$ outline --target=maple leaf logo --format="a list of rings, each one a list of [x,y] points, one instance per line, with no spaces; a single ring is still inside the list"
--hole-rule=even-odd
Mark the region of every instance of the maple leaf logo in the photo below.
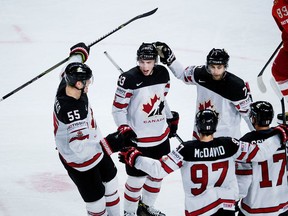
[[[205,101],[204,103],[200,103],[198,108],[199,110],[200,112],[200,110],[209,109],[214,110],[214,105],[212,105],[211,100],[206,101],[208,102]]]
[[[147,116],[151,117],[149,116],[156,115],[161,115],[162,113],[163,108],[164,110],[164,102],[162,101],[160,101],[160,97],[157,97],[156,93],[155,96],[152,98],[150,100],[151,103],[143,104],[143,109],[142,109],[145,113],[150,114]],[[158,107],[157,105],[158,103]],[[161,102],[158,102],[159,101]]]

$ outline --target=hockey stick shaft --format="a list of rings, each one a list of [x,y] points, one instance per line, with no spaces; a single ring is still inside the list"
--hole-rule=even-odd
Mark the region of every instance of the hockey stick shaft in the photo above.
[[[104,53],[106,56],[110,61],[117,69],[119,71],[120,71],[121,74],[124,72],[121,68],[113,59],[108,53],[107,51],[104,51]],[[183,143],[184,142],[181,138],[176,132],[175,135],[175,136],[180,143]],[[170,112],[171,112],[170,108],[166,102],[166,107],[169,111]]]
[[[281,47],[283,43],[283,41],[281,41],[277,48],[275,50],[266,63],[260,72],[257,77],[262,76],[266,68],[271,61],[274,57],[278,51]]]
[[[261,92],[265,93],[266,91],[267,90],[263,80],[263,76],[262,76],[266,68],[272,60],[281,47],[283,43],[283,41],[281,41],[277,48],[275,50],[266,63],[260,72],[257,77],[257,82],[258,88],[259,88]]]
[[[5,95],[0,99],[0,102],[14,94],[20,90],[34,82],[43,76],[47,74],[56,68],[63,64],[69,60],[69,56],[45,71],[35,77],[17,88]],[[149,16],[153,14],[157,11],[158,8],[156,8],[148,12],[138,15],[121,25],[116,28],[110,32],[88,45],[88,47],[92,47],[94,45],[98,43],[107,37],[121,29],[126,26],[130,23],[138,19],[143,18]]]
[[[120,67],[112,58],[108,53],[107,51],[104,51],[104,53],[106,56],[110,61],[117,69],[117,71],[118,69],[121,74],[124,72]]]

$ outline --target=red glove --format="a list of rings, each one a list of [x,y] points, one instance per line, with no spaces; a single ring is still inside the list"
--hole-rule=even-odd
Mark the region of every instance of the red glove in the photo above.
[[[76,55],[80,54],[82,58],[82,62],[84,63],[88,59],[90,48],[87,46],[82,42],[79,43],[75,45],[70,48],[70,58],[72,55]]]
[[[126,147],[122,149],[121,149],[118,155],[119,161],[123,163],[127,164],[132,167],[134,167],[136,158],[141,155],[142,155],[142,152],[141,152],[134,147]]]

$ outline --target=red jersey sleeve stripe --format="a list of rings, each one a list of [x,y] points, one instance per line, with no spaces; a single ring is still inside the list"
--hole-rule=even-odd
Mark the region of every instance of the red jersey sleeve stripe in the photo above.
[[[165,163],[160,159],[161,165],[162,167],[165,171],[166,172],[169,174],[174,171],[173,170],[172,168],[171,168]]]
[[[236,159],[241,160],[243,160],[244,156],[245,158],[246,152],[242,152],[238,158]]]
[[[257,145],[254,150],[250,153],[248,157],[247,162],[250,162],[255,156],[259,150],[259,148]]]
[[[128,104],[122,104],[114,101],[113,104],[116,108],[121,109],[128,107]]]

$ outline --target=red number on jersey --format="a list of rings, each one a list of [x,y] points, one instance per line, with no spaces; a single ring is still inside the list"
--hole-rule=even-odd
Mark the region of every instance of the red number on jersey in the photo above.
[[[273,155],[273,163],[276,163],[280,162],[281,164],[280,171],[279,169],[279,174],[277,180],[276,186],[281,185],[283,181],[283,177],[285,172],[286,165],[285,167],[286,161],[286,157],[285,153],[281,153]],[[270,180],[268,162],[266,161],[262,162],[258,162],[258,163],[261,167],[262,177],[262,181],[260,181],[260,187],[263,188],[268,187],[272,187],[272,180]]]
[[[200,187],[198,188],[191,188],[191,193],[195,196],[200,194],[206,190],[208,183],[209,173],[208,166],[204,164],[195,164],[190,168],[191,170],[191,181],[196,184],[200,184]],[[219,179],[215,182],[214,187],[220,187],[224,181],[227,174],[228,169],[228,165],[229,165],[228,161],[220,161],[222,162],[213,163],[212,166],[212,172],[218,172],[220,171]]]

